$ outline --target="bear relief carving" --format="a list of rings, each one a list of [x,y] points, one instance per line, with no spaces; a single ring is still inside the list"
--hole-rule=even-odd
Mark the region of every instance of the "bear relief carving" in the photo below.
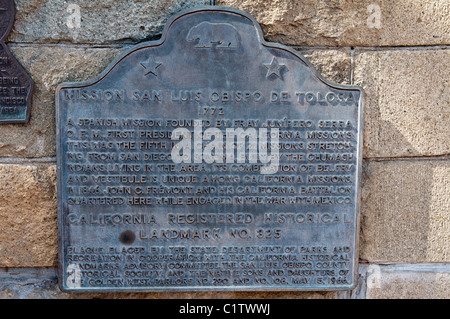
[[[239,49],[239,38],[237,30],[231,24],[223,23],[217,23],[203,22],[190,29],[186,39],[190,42],[198,40],[198,44],[194,47],[199,48],[212,48],[214,44],[218,48],[235,49]]]

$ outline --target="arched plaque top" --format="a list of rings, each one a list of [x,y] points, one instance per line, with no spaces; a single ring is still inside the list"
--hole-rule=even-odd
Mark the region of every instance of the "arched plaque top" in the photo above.
[[[192,56],[191,61],[184,61],[175,57],[175,61],[181,64],[185,63],[192,65],[192,61],[196,58],[209,68],[214,68],[213,61],[208,57],[219,55],[225,64],[227,56],[252,56],[261,57],[264,52],[269,54],[265,60],[260,63],[266,67],[264,74],[271,80],[278,78],[284,80],[283,76],[288,74],[294,76],[307,73],[327,86],[343,90],[356,90],[364,94],[359,86],[345,85],[330,82],[321,76],[307,59],[290,47],[281,44],[269,42],[264,39],[263,32],[259,24],[254,17],[243,11],[232,8],[216,6],[203,6],[180,12],[169,19],[159,40],[144,42],[133,47],[119,56],[96,78],[86,82],[68,83],[62,83],[58,88],[57,93],[61,88],[68,87],[90,86],[102,80],[106,75],[111,73],[119,64],[126,63],[127,59],[137,52],[148,49],[152,56],[158,56],[158,51],[163,49],[165,55],[171,51],[179,51],[181,58]],[[143,61],[139,64],[146,70],[145,74],[152,74],[157,77],[156,69],[164,65],[150,56],[148,61]],[[290,70],[288,66],[282,62],[281,56],[302,67],[302,71]],[[240,60],[240,68],[246,69],[245,60]]]

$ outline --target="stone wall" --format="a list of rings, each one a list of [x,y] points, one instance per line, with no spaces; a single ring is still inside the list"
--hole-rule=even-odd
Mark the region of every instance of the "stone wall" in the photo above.
[[[210,3],[202,0],[96,1],[66,0],[42,1],[16,0],[16,18],[14,27],[6,42],[9,48],[36,82],[30,124],[0,125],[0,298],[213,298],[450,298],[450,4],[448,0],[413,0],[405,1],[383,0],[219,0],[216,4],[244,10],[253,15],[262,26],[266,40],[289,45],[304,55],[328,79],[337,83],[361,85],[367,94],[365,116],[363,182],[360,241],[360,274],[357,288],[351,292],[163,293],[67,294],[58,290],[56,277],[57,255],[56,169],[55,134],[55,88],[60,82],[89,80],[98,74],[119,54],[137,43],[158,38],[167,19],[181,10]]]

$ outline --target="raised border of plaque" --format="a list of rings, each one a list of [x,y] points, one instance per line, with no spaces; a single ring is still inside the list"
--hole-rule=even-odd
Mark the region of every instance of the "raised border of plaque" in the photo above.
[[[323,78],[306,59],[293,49],[281,44],[266,42],[263,37],[262,29],[254,18],[245,12],[235,9],[217,6],[212,7],[200,7],[184,11],[170,18],[163,31],[161,39],[147,42],[137,45],[123,53],[112,62],[109,67],[93,80],[80,83],[61,83],[56,90],[56,117],[57,125],[56,136],[58,179],[58,212],[59,282],[61,290],[69,292],[146,292],[169,291],[325,291],[348,290],[355,288],[358,271],[359,241],[359,219],[362,154],[363,111],[364,91],[358,86],[334,84]],[[168,63],[175,64],[180,61],[165,61],[155,53],[166,46],[167,52],[172,53],[176,50],[183,50],[183,47],[176,47],[181,43],[188,44],[199,50],[216,50],[222,59],[226,59],[228,53],[233,54],[245,52],[240,27],[250,28],[255,31],[257,44],[268,50],[274,55],[261,61],[258,71],[258,76],[276,89],[284,87],[284,80],[301,78],[299,86],[307,83],[307,79],[330,89],[330,94],[326,96],[300,93],[296,94],[291,93],[291,98],[295,97],[299,107],[304,113],[312,105],[339,105],[353,105],[355,111],[353,115],[354,123],[344,123],[344,121],[323,121],[324,127],[336,125],[342,132],[338,135],[351,141],[344,143],[325,143],[324,148],[338,144],[347,145],[347,149],[352,149],[350,165],[342,165],[341,169],[348,171],[347,182],[352,187],[341,187],[343,193],[348,194],[340,204],[346,205],[346,214],[319,209],[313,214],[290,214],[279,215],[280,205],[271,206],[271,215],[266,217],[272,222],[279,224],[285,223],[289,220],[294,224],[301,224],[301,231],[296,231],[295,225],[281,226],[280,233],[286,230],[293,237],[281,242],[277,241],[278,231],[268,226],[264,226],[263,230],[271,231],[270,238],[262,237],[261,241],[257,240],[260,230],[250,225],[251,235],[235,233],[233,239],[229,236],[218,244],[214,242],[216,238],[214,232],[210,232],[196,235],[202,238],[195,244],[184,245],[191,250],[193,246],[202,251],[197,254],[193,252],[191,257],[202,261],[201,267],[194,267],[189,271],[189,259],[178,273],[174,267],[172,272],[158,273],[149,271],[146,276],[144,270],[139,273],[145,277],[134,278],[136,285],[127,282],[123,276],[114,272],[118,267],[122,267],[123,263],[104,263],[101,267],[113,277],[109,282],[107,277],[101,278],[101,272],[94,262],[80,269],[81,262],[76,261],[94,259],[102,254],[109,256],[109,261],[115,261],[110,258],[116,255],[120,257],[120,252],[125,252],[121,258],[137,262],[136,257],[146,261],[160,259],[164,250],[169,259],[178,256],[189,258],[185,251],[183,256],[183,241],[168,239],[168,233],[159,238],[156,232],[157,244],[153,246],[144,244],[135,246],[137,239],[150,240],[152,235],[151,230],[145,230],[145,225],[140,225],[141,232],[132,231],[124,227],[118,227],[117,231],[112,235],[108,232],[108,221],[96,219],[90,221],[85,217],[80,218],[81,207],[93,211],[93,215],[97,212],[108,211],[109,225],[114,223],[111,219],[115,211],[121,213],[125,211],[106,204],[90,207],[85,200],[89,199],[91,186],[96,186],[88,181],[91,176],[86,172],[85,196],[72,185],[80,186],[83,182],[80,177],[73,185],[68,184],[69,173],[67,167],[68,140],[72,137],[76,137],[76,149],[80,155],[78,161],[85,161],[83,147],[91,148],[89,136],[99,138],[106,132],[91,132],[90,129],[78,130],[76,122],[84,115],[83,106],[84,100],[89,98],[89,92],[80,91],[105,81],[110,85],[115,81],[119,81],[119,75],[128,76],[128,72],[139,70],[143,75],[131,84],[137,86],[142,85],[143,78],[154,80],[169,81],[163,78],[165,72],[169,72]],[[261,90],[246,109],[248,118],[255,118],[264,112],[261,118],[274,114],[274,118],[281,117],[284,105],[287,100],[290,92],[272,91],[271,96],[264,95],[266,91]],[[245,224],[247,219],[257,225],[256,219],[261,225],[263,211],[266,206],[255,203],[240,206],[248,208],[249,214],[242,213],[239,217],[227,215],[235,215],[240,209],[233,210],[235,205],[229,205],[224,209],[219,201],[215,204],[210,204],[215,213],[214,222],[218,222],[221,217],[224,223],[241,223]],[[166,211],[173,215],[169,221],[165,220],[160,223],[165,225],[185,224],[187,220],[185,215],[175,208],[162,205],[158,208],[153,197],[157,198],[157,192],[151,187],[153,194],[146,199],[153,204],[146,207],[145,200],[136,205],[136,211],[144,213],[150,210],[156,211],[156,219],[165,218]],[[138,117],[149,119],[167,118],[167,116],[176,116],[176,109],[168,106],[169,110],[164,112],[152,106],[151,111],[144,111],[132,108]],[[223,65],[214,65],[214,55],[205,54],[205,61],[194,62],[208,64],[209,76],[208,81],[215,83],[213,75],[216,70],[219,75],[227,74]],[[175,28],[176,24],[180,29],[185,17],[199,18],[198,23],[189,25],[183,29],[184,34],[169,43],[168,36],[173,29],[180,30]],[[252,255],[252,258],[264,258],[264,254],[261,249],[272,250],[274,260],[269,259],[252,263],[249,259],[249,250],[261,251],[261,255]],[[143,99],[144,95],[125,93],[117,98],[117,103],[111,103],[111,108],[117,108],[126,97],[130,101]],[[62,108],[67,106],[68,100],[76,106],[79,118],[73,124],[71,119],[67,119],[67,110]],[[179,74],[170,73],[171,79],[176,78],[174,82],[178,85],[184,81],[195,81],[200,76],[196,74],[190,78],[184,78],[181,70]],[[214,92],[207,91],[211,102],[224,101],[229,102],[229,96],[220,96]],[[195,205],[189,207],[181,205],[179,207],[186,207],[186,211],[197,218],[198,223],[202,218]],[[194,93],[187,99],[191,100],[185,105],[196,105],[195,99],[201,100],[202,92]],[[339,192],[337,187],[324,188],[319,186],[310,192]],[[305,71],[300,75],[292,75],[294,63],[300,63]],[[85,204],[80,204],[75,208],[69,208],[77,201],[74,199],[68,200],[70,194],[80,195],[80,200]],[[257,46],[253,57],[251,51],[246,57],[250,63],[260,58]],[[322,173],[334,169],[338,169],[336,165],[328,165],[326,160],[321,167]],[[261,107],[261,111],[252,112],[264,97],[267,104],[273,107]],[[95,238],[95,243],[89,246],[81,247],[69,246],[75,242],[88,243]],[[317,228],[314,234],[309,234],[306,221],[316,224]],[[293,271],[297,270],[303,275],[296,275],[295,280],[287,276],[290,265]],[[248,84],[252,84],[252,77],[233,77],[232,81],[239,79]],[[320,154],[318,146],[320,142],[311,142],[311,148],[315,150],[314,154]],[[315,246],[308,245],[302,246],[301,238],[308,238]],[[121,116],[128,113],[112,114],[105,111],[108,116],[124,120]],[[128,65],[128,69],[119,67],[128,59],[132,60],[133,65]],[[304,202],[298,207],[306,207],[311,204],[306,197],[302,197]],[[104,224],[100,227],[82,228],[90,223]],[[217,267],[211,269],[203,268],[208,266],[204,258],[210,258],[211,265]],[[327,229],[327,223],[336,222],[332,232]],[[185,108],[181,117],[194,116]],[[109,243],[109,248],[98,248],[101,242]],[[103,109],[97,112],[93,111],[86,112],[86,116],[94,114],[101,114]],[[239,244],[238,235],[243,241],[248,240],[251,244]],[[234,100],[243,99],[246,93],[242,92]],[[324,267],[327,262],[336,264],[336,267]],[[119,142],[113,145],[119,148],[124,146],[124,142]],[[230,231],[226,225],[217,231]],[[145,98],[151,101],[152,95],[147,92]],[[159,101],[159,93],[155,93],[152,97]],[[134,134],[126,136],[122,134],[116,135],[126,139]],[[227,66],[232,65],[233,60],[230,58],[227,62]],[[289,114],[284,114],[284,120],[289,121]],[[231,247],[228,251],[221,249],[227,245]],[[315,113],[316,124],[321,118]],[[250,209],[257,204],[259,208],[254,211]],[[276,264],[276,258],[286,259]],[[324,236],[318,242],[313,238]],[[105,105],[99,102],[95,102],[98,107]],[[172,89],[184,89],[175,85]],[[330,155],[340,153],[331,150]],[[135,187],[133,191],[135,195],[139,189]],[[221,268],[221,260],[227,269]],[[216,281],[223,277],[226,282]],[[347,111],[342,111],[343,120]],[[337,114],[341,111],[332,111],[333,115]],[[322,229],[322,235],[318,234],[318,229]],[[142,55],[149,50],[152,54]],[[263,196],[255,196],[259,199],[264,200]],[[307,84],[305,89],[313,90]],[[112,93],[108,93],[110,98],[114,99]],[[319,264],[323,265],[323,269],[317,268]],[[326,242],[336,240],[335,244]],[[176,100],[181,104],[179,95]],[[348,127],[348,131],[344,132],[344,127]],[[331,200],[336,200],[334,196],[330,196]],[[258,281],[252,274],[258,275]],[[320,180],[321,173],[316,173]],[[294,191],[301,192],[300,187]],[[211,90],[211,86],[203,88]],[[209,219],[206,223],[214,223]],[[73,127],[68,129],[68,123]],[[150,267],[156,267],[156,262]],[[71,160],[77,161],[76,156]],[[172,102],[176,97],[172,95]],[[168,171],[174,167],[167,167]],[[231,214],[224,213],[231,210]],[[211,275],[206,273],[212,270]],[[216,269],[217,276],[213,275]],[[148,171],[155,172],[153,168]],[[215,20],[216,16],[221,21]],[[231,22],[226,22],[229,17]],[[234,116],[229,114],[229,119]],[[132,251],[134,246],[137,251]],[[234,59],[239,58],[235,54]],[[305,164],[305,170],[309,168]],[[162,165],[160,169],[166,169]],[[156,180],[163,174],[159,174]],[[69,219],[69,211],[72,215]],[[266,236],[265,232],[260,236]],[[208,242],[208,248],[204,244]],[[232,256],[231,251],[236,252]],[[141,254],[140,258],[135,254]],[[144,248],[141,252],[137,250]],[[69,261],[67,255],[71,256]],[[339,263],[343,265],[340,269]],[[143,147],[147,147],[144,142]],[[126,144],[128,148],[131,144]],[[289,169],[289,164],[285,167]],[[207,248],[211,250],[205,252]],[[254,271],[252,267],[257,267]],[[146,59],[142,60],[144,55]],[[301,174],[292,174],[296,176]],[[247,114],[243,111],[243,115]],[[190,236],[194,236],[191,232]],[[165,240],[161,239],[165,236]]]

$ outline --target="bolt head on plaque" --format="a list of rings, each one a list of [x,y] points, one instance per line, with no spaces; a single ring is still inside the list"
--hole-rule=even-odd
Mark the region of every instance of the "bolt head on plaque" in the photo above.
[[[11,53],[5,43],[5,41],[14,23],[15,9],[13,0],[0,0],[0,124],[24,123],[28,123],[30,116],[31,100],[34,83],[25,70]]]
[[[61,289],[72,292],[138,291],[285,290],[347,290],[354,287],[357,273],[359,204],[362,151],[362,122],[364,92],[360,87],[335,84],[324,80],[305,58],[289,47],[264,41],[260,26],[253,17],[239,10],[222,7],[201,7],[180,13],[169,20],[160,40],[139,44],[122,54],[98,78],[82,83],[62,83],[56,90],[57,127],[59,268]]]

